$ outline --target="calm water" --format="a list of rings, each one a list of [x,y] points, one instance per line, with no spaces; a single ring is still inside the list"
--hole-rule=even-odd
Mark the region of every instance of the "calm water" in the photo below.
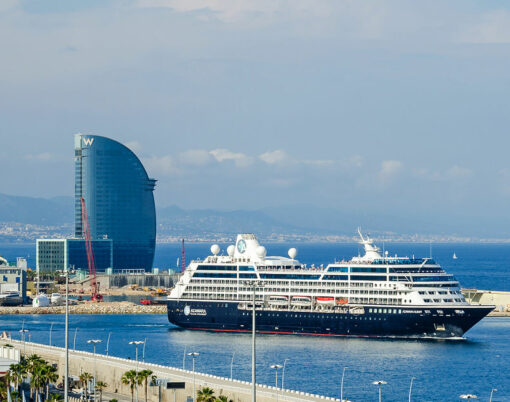
[[[293,389],[339,397],[341,372],[344,366],[349,366],[345,378],[344,395],[355,401],[377,401],[377,387],[370,383],[376,380],[384,380],[389,383],[383,389],[383,399],[387,401],[406,401],[411,377],[416,377],[413,389],[414,401],[459,401],[459,394],[470,393],[478,395],[481,400],[488,400],[491,387],[497,388],[493,401],[510,401],[510,378],[507,373],[510,366],[510,318],[486,318],[468,333],[466,342],[345,339],[298,336],[260,335],[258,345],[258,382],[274,385],[274,373],[268,366],[288,359],[285,374],[285,386]],[[250,380],[250,336],[245,334],[222,334],[187,331],[171,326],[164,315],[142,316],[70,316],[71,331],[70,340],[72,346],[75,327],[77,329],[76,348],[90,350],[86,340],[93,338],[107,339],[108,333],[112,331],[110,351],[115,355],[134,358],[134,349],[128,346],[128,341],[147,338],[146,360],[181,367],[184,349],[198,351],[197,370],[223,376],[230,376],[230,360],[234,352],[234,378]],[[433,245],[432,256],[460,280],[463,286],[487,289],[510,290],[510,245],[448,245]],[[53,343],[63,347],[63,316],[0,316],[0,329],[17,334],[24,320],[34,342],[48,342],[50,323],[54,322]],[[298,245],[300,261],[309,264],[325,264],[335,259],[358,254],[358,245],[304,244]],[[180,245],[159,245],[157,251],[155,265],[161,267],[174,267],[180,252]],[[389,254],[429,256],[429,245],[405,244],[386,244]],[[0,254],[11,260],[19,255],[33,254],[33,246],[0,246]],[[204,257],[210,245],[187,245],[187,258]],[[269,255],[285,254],[290,245],[267,245]],[[457,254],[459,260],[452,260],[453,251]]]
[[[411,375],[416,377],[413,393],[416,401],[458,401],[461,393],[473,393],[487,401],[492,386],[499,389],[493,401],[510,401],[510,379],[508,375],[510,356],[509,338],[510,330],[510,319],[498,318],[486,318],[470,332],[468,340],[455,342],[346,339],[296,336],[259,335],[258,340],[258,382],[274,385],[274,372],[268,366],[286,360],[285,387],[339,397],[340,381],[342,368],[347,365],[344,394],[354,401],[376,401],[377,389],[370,382],[383,379],[389,383],[384,388],[384,401],[406,401]],[[77,349],[92,350],[85,340],[99,338],[105,342],[97,349],[103,353],[109,330],[111,334],[110,354],[134,359],[135,351],[127,342],[147,338],[145,357],[147,361],[182,367],[184,349],[201,352],[195,364],[198,371],[229,377],[231,356],[234,352],[234,378],[250,381],[250,334],[219,334],[182,330],[170,325],[165,315],[119,316],[70,316],[70,343],[72,348],[75,328],[77,328],[76,345]],[[54,322],[52,343],[63,347],[63,316],[45,315],[41,316],[0,316],[0,329],[10,331],[16,336],[24,320],[34,342],[48,343],[50,323]],[[186,367],[190,369],[192,361],[186,361]]]

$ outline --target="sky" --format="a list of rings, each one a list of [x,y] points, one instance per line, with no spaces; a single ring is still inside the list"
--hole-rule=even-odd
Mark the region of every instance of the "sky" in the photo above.
[[[0,193],[46,197],[73,195],[73,135],[77,132],[107,136],[129,145],[158,183],[155,195],[159,206],[176,205],[185,208],[253,209],[299,205],[414,217],[430,221],[477,219],[495,226],[510,206],[510,95],[510,4],[506,1],[481,1],[463,0],[415,2],[404,1],[306,0],[1,0],[0,9]]]

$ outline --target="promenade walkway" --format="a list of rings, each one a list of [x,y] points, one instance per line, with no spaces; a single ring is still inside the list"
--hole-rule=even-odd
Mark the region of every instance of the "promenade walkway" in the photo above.
[[[69,350],[69,376],[78,376],[85,371],[93,374],[97,371],[97,380],[109,384],[104,395],[110,397],[114,395],[117,399],[122,400],[130,399],[130,390],[128,386],[121,383],[121,377],[126,371],[135,369],[136,363],[132,360],[82,351]],[[209,374],[195,372],[195,382],[197,391],[201,387],[209,387],[214,390],[216,396],[224,395],[236,402],[251,402],[251,383],[246,381],[234,380]],[[139,362],[138,370],[149,369],[159,378],[186,383],[186,388],[176,391],[176,401],[184,401],[193,394],[193,373],[189,370],[149,363]],[[65,348],[20,341],[1,339],[0,345],[9,344],[20,350],[21,354],[37,354],[49,362],[58,364],[59,376],[63,378],[65,367]],[[340,401],[337,399],[290,390],[281,390],[271,386],[257,385],[257,401],[266,402],[278,400],[283,401]],[[161,402],[172,402],[174,399],[172,390],[161,390]],[[148,400],[152,402],[158,402],[158,387],[149,387]],[[138,390],[139,400],[143,401],[144,395],[143,384]]]

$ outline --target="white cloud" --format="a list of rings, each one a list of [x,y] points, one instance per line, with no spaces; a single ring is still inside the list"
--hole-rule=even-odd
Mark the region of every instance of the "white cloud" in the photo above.
[[[139,142],[137,141],[130,141],[123,144],[127,147],[132,151],[135,153],[137,153],[141,151],[141,146]]]
[[[263,161],[268,164],[277,164],[286,162],[289,158],[288,154],[283,150],[276,150],[274,151],[270,151],[259,155],[259,158]]]
[[[479,22],[469,26],[460,35],[460,41],[462,42],[486,44],[510,43],[510,12],[503,10],[497,10],[482,14]]]
[[[446,171],[446,177],[449,179],[462,179],[470,176],[472,172],[471,171],[470,169],[461,167],[454,165]]]
[[[213,158],[210,152],[206,150],[197,149],[195,150],[190,150],[183,152],[179,154],[179,161],[184,164],[195,166],[203,166],[211,162]]]
[[[242,153],[237,153],[230,151],[226,149],[216,149],[209,152],[218,162],[230,161],[234,161],[236,166],[245,167],[251,165],[253,161],[253,158]]]
[[[400,172],[403,166],[402,162],[395,160],[385,160],[387,161],[382,161],[381,166],[379,173],[379,177],[381,181],[385,182],[392,179],[395,176]]]
[[[306,165],[317,167],[325,167],[332,166],[336,164],[336,162],[332,160],[305,160],[302,162]]]
[[[149,176],[157,178],[158,175],[164,176],[178,174],[178,170],[175,165],[174,161],[172,157],[168,155],[160,157],[154,156],[148,158],[144,158],[142,162],[144,166],[149,172]]]
[[[41,161],[45,162],[50,160],[53,159],[53,155],[51,153],[47,152],[42,152],[44,153],[36,154],[29,154],[25,155],[25,159],[30,160]]]

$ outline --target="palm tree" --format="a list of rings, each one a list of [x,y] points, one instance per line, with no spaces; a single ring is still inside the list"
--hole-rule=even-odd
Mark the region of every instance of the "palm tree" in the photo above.
[[[63,400],[63,397],[59,394],[51,394],[47,400],[47,402],[57,402]]]
[[[47,369],[47,366],[42,364],[38,364],[40,365],[35,366],[33,370],[32,376],[30,381],[31,389],[35,389],[35,399],[37,402],[41,389],[43,389],[44,388],[46,384],[46,380],[45,373]]]
[[[46,383],[46,398],[48,398],[50,394],[49,391],[49,387],[50,383],[54,383],[58,381],[59,375],[58,377],[57,369],[51,365],[45,365],[44,368],[43,373],[43,377]]]
[[[138,373],[138,379],[139,383],[140,383],[144,382],[145,402],[147,402],[148,380],[149,378],[153,373],[151,370],[145,369],[139,372]]]
[[[20,363],[15,363],[17,364],[12,364],[9,369],[9,375],[12,380],[15,384],[15,390],[19,392],[19,386],[23,381],[25,377],[26,379],[27,373],[26,368],[24,364]]]
[[[128,385],[130,386],[131,394],[131,401],[133,402],[134,398],[134,392],[135,386],[139,383],[138,380],[137,372],[134,370],[130,370],[126,372],[125,372],[121,379],[122,384]]]
[[[216,398],[216,402],[233,402],[233,400],[232,399],[228,399],[228,397],[224,395],[220,395],[220,396]]]
[[[30,374],[31,379],[30,382],[31,385],[30,390],[30,398],[33,399],[33,393],[35,385],[31,386],[39,380],[34,381],[34,377],[42,364],[46,364],[48,363],[39,356],[35,354],[31,354],[27,359],[23,359],[22,363],[25,367],[28,374]]]
[[[215,402],[216,398],[214,396],[214,392],[211,388],[207,387],[203,387],[198,391],[197,396],[197,402]]]
[[[101,381],[98,381],[96,384],[95,388],[99,391],[99,402],[102,402],[102,393],[105,387],[106,388],[108,386],[105,382]]]
[[[80,374],[79,378],[82,383],[83,383],[84,387],[84,391],[85,401],[87,398],[87,391],[88,385],[92,378],[93,378],[91,374],[87,372],[84,372]]]

